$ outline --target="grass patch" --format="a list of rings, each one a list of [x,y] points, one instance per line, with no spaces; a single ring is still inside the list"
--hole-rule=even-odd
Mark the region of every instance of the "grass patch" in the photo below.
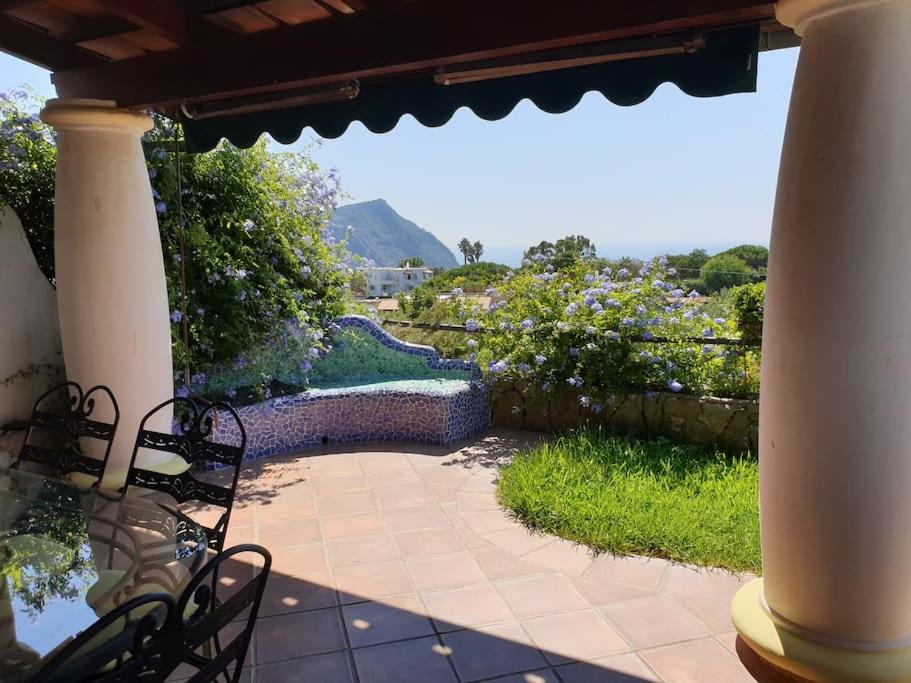
[[[498,500],[524,523],[536,529],[588,545],[598,551],[656,556],[682,562],[757,572],[761,571],[758,494],[758,466],[754,457],[726,455],[714,449],[674,443],[664,439],[645,439],[612,435],[599,429],[579,430],[517,455],[512,463],[502,470],[497,489]]]

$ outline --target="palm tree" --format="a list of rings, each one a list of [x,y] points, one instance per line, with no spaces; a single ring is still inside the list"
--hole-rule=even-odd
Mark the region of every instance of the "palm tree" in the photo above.
[[[474,263],[478,263],[480,260],[484,250],[481,241],[475,241],[473,247],[473,253]]]
[[[458,250],[462,253],[463,257],[463,263],[467,264],[472,253],[472,245],[470,241],[466,238],[462,238],[458,244]]]

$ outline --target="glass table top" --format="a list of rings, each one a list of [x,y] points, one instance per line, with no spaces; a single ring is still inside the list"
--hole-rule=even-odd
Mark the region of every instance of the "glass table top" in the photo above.
[[[145,591],[179,593],[205,557],[206,539],[203,529],[182,515],[158,493],[147,496],[131,492],[126,495],[94,489],[80,490],[65,482],[42,475],[18,470],[0,470],[0,681],[25,681],[36,673],[47,658],[111,608]]]

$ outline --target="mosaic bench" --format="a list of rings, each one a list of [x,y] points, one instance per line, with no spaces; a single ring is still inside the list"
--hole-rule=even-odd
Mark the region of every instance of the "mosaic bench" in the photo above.
[[[444,359],[431,347],[412,344],[397,339],[371,320],[360,316],[345,316],[338,319],[333,345],[321,367],[315,363],[315,379],[324,383],[301,393],[274,398],[237,409],[247,432],[247,459],[293,452],[322,445],[363,442],[414,442],[449,445],[484,431],[489,423],[488,393],[476,364],[467,361]],[[364,379],[365,363],[371,363],[374,357],[379,368],[367,381],[354,381],[351,386],[331,386],[349,376]],[[216,429],[216,439],[232,437],[233,421],[224,420]],[[346,345],[364,344],[347,367],[345,361]],[[411,377],[395,377],[394,373],[400,369]]]

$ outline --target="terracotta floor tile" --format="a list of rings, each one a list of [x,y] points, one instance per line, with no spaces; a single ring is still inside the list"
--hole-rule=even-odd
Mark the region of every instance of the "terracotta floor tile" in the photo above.
[[[509,529],[522,528],[517,523],[510,519],[506,510],[499,509],[495,509],[472,511],[464,511],[460,509],[458,514],[465,523],[476,532],[483,535],[493,532]]]
[[[367,474],[373,472],[404,469],[409,470],[414,469],[408,456],[401,453],[383,452],[359,453],[356,458],[360,464],[362,471]]]
[[[353,538],[363,536],[373,536],[387,533],[383,518],[377,512],[366,512],[349,515],[341,515],[323,518],[323,529],[327,539]]]
[[[230,525],[226,536],[226,545],[230,546],[243,544],[256,543],[256,527],[234,527]]]
[[[448,554],[463,551],[465,547],[461,539],[453,528],[439,529],[420,530],[401,533],[394,536],[397,545],[402,559],[408,559],[417,557]]]
[[[488,679],[487,683],[560,683],[557,678],[555,673],[549,669],[538,670],[504,676],[492,679]]]
[[[511,623],[450,633],[442,636],[443,642],[450,650],[450,655],[461,680],[466,682],[510,674],[517,672],[546,668],[547,663],[518,623]]]
[[[317,476],[314,487],[317,496],[339,495],[348,493],[368,491],[370,487],[364,474],[339,474],[323,475],[321,474]]]
[[[457,496],[458,508],[460,512],[502,510],[493,492],[461,492]]]
[[[328,541],[330,560],[334,568],[362,564],[374,563],[394,560],[399,558],[398,551],[392,536],[385,535],[346,539],[340,539]]]
[[[574,661],[587,661],[630,650],[629,646],[616,630],[595,610],[589,609],[576,612],[567,612],[526,620],[521,623],[551,664],[561,664]]]
[[[520,525],[515,524],[509,528],[499,531],[481,534],[486,540],[499,547],[518,556],[524,555],[553,542],[554,538],[529,531]]]
[[[258,535],[259,543],[269,549],[277,547],[318,543],[322,541],[322,535],[318,519],[301,519],[299,520],[288,520],[260,525]]]
[[[734,627],[731,618],[730,601],[720,601],[704,597],[675,595],[672,599],[693,615],[712,632],[717,634],[732,631]]]
[[[736,646],[738,635],[736,631],[731,631],[715,635],[716,639],[720,642],[731,652],[736,654]]]
[[[428,489],[422,484],[385,488],[374,491],[380,507],[383,511],[426,506],[437,502]]]
[[[514,618],[506,602],[491,584],[480,584],[450,590],[426,592],[421,595],[428,614],[433,620],[437,631],[443,632],[510,621]]]
[[[357,492],[355,493],[326,496],[319,496],[316,501],[317,509],[320,515],[324,517],[328,516],[366,512],[374,511],[378,509],[374,495],[369,492]]]
[[[354,650],[353,654],[360,683],[447,683],[456,681],[444,649],[435,636],[418,639],[392,643]]]
[[[311,683],[315,682],[324,683],[355,683],[348,654],[344,652],[335,652],[294,659],[283,662],[257,666],[255,673],[257,683]]]
[[[667,596],[656,595],[638,598],[614,604],[601,608],[602,612],[620,631],[635,648],[647,648],[705,636],[710,633],[697,619]]]
[[[698,569],[681,565],[670,565],[662,585],[663,590],[674,595],[702,597],[729,603],[739,588],[753,579],[752,575],[739,576],[723,570],[702,568]]]
[[[367,600],[380,600],[396,595],[401,595],[414,592],[415,588],[403,563],[396,561],[377,564],[364,564],[351,567],[342,567],[335,570],[335,586],[339,593],[339,600],[343,605],[356,602],[363,602]]]
[[[420,468],[418,471],[423,480],[428,483],[450,483],[457,484],[459,489],[473,473],[469,469],[455,465],[442,465],[435,463],[438,466]]]
[[[451,522],[438,505],[430,505],[418,508],[409,508],[397,510],[390,510],[382,513],[390,532],[394,533],[422,529],[434,529],[451,528]]]
[[[320,543],[314,544],[275,547],[269,549],[272,555],[272,576],[281,575],[287,575],[292,576],[318,574],[328,570],[328,564],[325,546]]]
[[[259,510],[259,523],[267,523],[291,519],[304,519],[316,517],[317,513],[315,499],[311,496],[287,497],[283,496],[263,502]]]
[[[257,623],[256,656],[257,664],[266,663],[326,652],[341,650],[346,647],[340,616],[336,608],[332,608],[271,617],[260,618]]]
[[[424,614],[422,605],[416,595],[405,595],[374,602],[366,602],[349,605],[342,608],[342,615],[348,634],[351,646],[355,648],[430,635],[434,632],[430,622]]]
[[[415,469],[410,467],[406,469],[392,469],[368,472],[366,476],[370,485],[374,490],[379,489],[398,486],[411,485],[418,485],[422,484],[422,480]]]
[[[579,576],[591,566],[593,556],[587,547],[566,541],[558,538],[554,543],[546,545],[523,556],[526,561],[558,571],[570,576]]]
[[[583,574],[583,578],[602,581],[608,581],[627,584],[649,589],[656,589],[663,574],[668,567],[668,563],[664,560],[632,556],[628,557],[621,557],[608,554],[603,554],[594,559],[589,569]]]
[[[717,681],[727,683],[754,683],[754,679],[745,669],[738,659],[722,645],[714,639],[700,639],[638,652],[642,659],[668,683],[702,683]]]
[[[455,502],[457,498],[457,494],[461,487],[463,481],[453,481],[435,482],[427,484],[429,489],[438,502]]]
[[[489,492],[494,490],[497,477],[497,471],[493,469],[481,469],[475,471],[464,483],[461,491],[466,492]]]
[[[563,683],[633,683],[660,682],[660,678],[634,653],[625,653],[595,660],[588,662],[578,662],[557,667],[557,671]]]
[[[266,616],[334,606],[338,603],[332,580],[328,572],[306,578],[272,575],[267,582],[260,610],[260,616]]]
[[[547,569],[531,563],[522,558],[518,558],[514,555],[498,547],[491,546],[472,551],[473,555],[487,576],[492,580],[498,580],[532,575],[551,572]]]
[[[567,577],[559,574],[546,574],[497,582],[497,588],[509,603],[515,613],[521,618],[527,618],[583,609],[591,606]]]
[[[594,606],[602,606],[637,598],[656,594],[656,591],[626,584],[596,579],[589,579],[582,577],[577,577],[572,580],[576,587],[588,600]]]
[[[486,582],[486,577],[469,552],[464,552],[456,554],[440,556],[416,558],[404,561],[406,566],[415,584],[420,591],[428,591]]]

